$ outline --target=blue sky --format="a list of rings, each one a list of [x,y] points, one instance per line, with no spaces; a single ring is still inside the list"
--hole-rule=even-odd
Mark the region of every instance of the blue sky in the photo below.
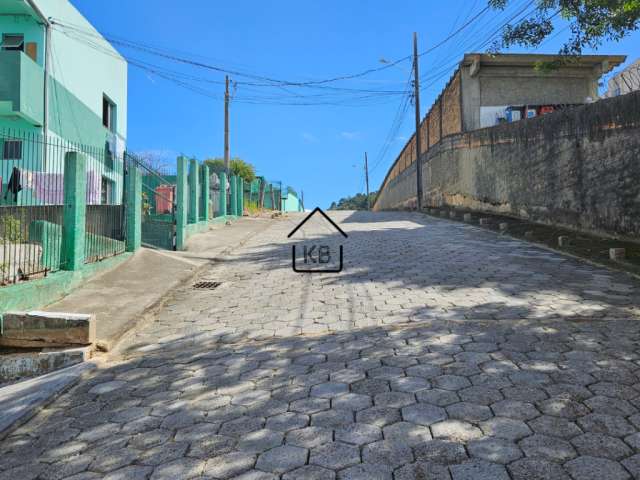
[[[183,58],[242,73],[297,82],[332,78],[383,66],[379,59],[395,60],[411,53],[412,32],[418,32],[421,52],[434,46],[481,11],[486,0],[404,0],[393,2],[386,0],[262,1],[236,0],[232,2],[209,1],[129,0],[71,0],[74,4],[103,34],[150,45]],[[362,165],[365,150],[369,153],[371,190],[377,189],[387,170],[414,129],[413,107],[409,106],[398,129],[389,132],[402,99],[401,93],[406,86],[411,63],[406,61],[385,70],[354,79],[326,84],[331,87],[392,92],[385,94],[301,88],[259,87],[241,83],[265,83],[247,77],[231,76],[239,82],[231,109],[231,153],[253,163],[260,174],[304,191],[306,208],[327,207],[333,200],[365,190]],[[223,73],[182,64],[116,44],[122,55],[189,76],[188,89],[148,71],[129,66],[129,149],[150,152],[171,159],[180,153],[202,159],[223,154]],[[464,52],[477,51],[494,30],[528,2],[516,0],[511,9],[503,14],[485,13],[449,41],[421,58],[421,74],[426,77],[421,99],[423,116],[442,88]],[[640,36],[638,32],[618,43],[606,43],[597,53],[627,54],[630,61],[640,56]],[[539,52],[556,53],[566,30],[542,46]],[[294,102],[313,105],[281,105]],[[193,92],[194,85],[203,94]],[[386,155],[380,153],[387,144]]]

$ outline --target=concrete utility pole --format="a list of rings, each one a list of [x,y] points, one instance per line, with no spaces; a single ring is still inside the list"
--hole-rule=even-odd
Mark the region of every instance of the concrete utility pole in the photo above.
[[[420,212],[422,208],[422,167],[420,159],[421,146],[420,129],[421,120],[420,111],[420,97],[419,74],[419,59],[418,52],[417,33],[414,32],[413,37],[414,43],[413,47],[414,67],[414,99],[415,103],[416,141],[416,166],[417,188],[417,208]]]
[[[229,135],[229,78],[227,75],[225,78],[225,98],[224,103],[225,115],[224,138],[224,165],[226,173],[229,174],[230,164],[230,158]]]
[[[371,210],[370,201],[369,184],[368,165],[368,161],[367,152],[365,152],[365,159],[364,163],[365,173],[366,193],[367,197],[367,210],[369,211]]]

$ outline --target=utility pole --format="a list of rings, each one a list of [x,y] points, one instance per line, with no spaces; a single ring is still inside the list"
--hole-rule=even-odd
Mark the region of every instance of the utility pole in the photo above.
[[[368,165],[368,161],[367,152],[365,152],[365,160],[364,162],[366,187],[367,209],[369,212],[371,209],[370,203],[369,184]]]
[[[230,159],[229,136],[229,79],[228,74],[225,78],[225,96],[224,103],[225,115],[224,138],[224,167],[227,174],[229,174],[230,166]]]
[[[421,148],[420,127],[421,122],[420,107],[419,67],[418,44],[416,31],[413,35],[414,78],[414,99],[415,103],[416,141],[416,166],[417,188],[417,208],[419,212],[422,208],[422,167],[420,157]]]

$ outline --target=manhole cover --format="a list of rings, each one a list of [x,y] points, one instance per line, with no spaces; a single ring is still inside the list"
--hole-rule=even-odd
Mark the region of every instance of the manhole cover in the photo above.
[[[221,285],[221,282],[204,281],[202,282],[198,282],[193,285],[194,290],[195,289],[207,289],[211,290],[216,288]]]

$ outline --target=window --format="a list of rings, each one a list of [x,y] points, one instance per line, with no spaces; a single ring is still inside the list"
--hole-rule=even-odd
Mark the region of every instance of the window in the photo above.
[[[103,176],[101,182],[101,204],[106,205],[112,203],[113,183],[109,178]]]
[[[116,109],[116,105],[110,100],[105,96],[103,96],[102,112],[103,124],[109,131],[115,132]]]
[[[22,159],[22,140],[5,140],[3,143],[3,160],[18,160]]]
[[[21,34],[3,34],[2,41],[2,50],[24,51],[24,36]]]

